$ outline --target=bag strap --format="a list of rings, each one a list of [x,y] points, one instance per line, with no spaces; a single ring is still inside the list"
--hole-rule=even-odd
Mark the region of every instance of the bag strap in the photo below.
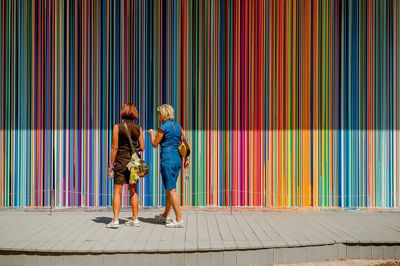
[[[129,130],[126,123],[124,121],[123,123],[124,127],[129,140],[130,145],[132,152],[133,155],[133,152],[136,152],[136,149],[134,147],[133,142],[131,138]]]
[[[182,126],[180,126],[181,128],[181,140],[182,142],[184,138],[184,134]],[[176,130],[175,124],[176,124],[178,123],[174,121],[173,125],[174,127],[175,132]]]

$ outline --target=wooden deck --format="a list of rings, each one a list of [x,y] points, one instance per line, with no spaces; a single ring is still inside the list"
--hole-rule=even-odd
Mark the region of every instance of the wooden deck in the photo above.
[[[26,264],[33,265],[106,265],[110,264],[133,265],[265,265],[276,263],[285,263],[344,258],[400,259],[400,210],[379,211],[375,210],[316,210],[312,209],[283,211],[269,210],[241,210],[231,213],[227,210],[215,209],[194,209],[184,211],[185,228],[171,229],[155,222],[153,217],[161,211],[157,209],[140,210],[141,227],[133,227],[122,225],[117,229],[109,229],[105,226],[111,219],[112,211],[56,211],[50,216],[48,212],[40,211],[0,210],[0,265]],[[121,222],[131,214],[127,209],[121,213]]]

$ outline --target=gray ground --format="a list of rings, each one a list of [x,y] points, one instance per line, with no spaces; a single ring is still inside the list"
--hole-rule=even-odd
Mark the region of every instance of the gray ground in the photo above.
[[[161,209],[140,209],[141,226],[137,228],[123,225],[118,229],[107,229],[106,224],[111,221],[112,210],[95,211],[88,209],[58,210],[51,215],[46,211],[24,210],[2,210],[0,212],[0,252],[14,251],[33,252],[56,252],[84,254],[145,253],[151,252],[163,254],[178,252],[201,252],[194,258],[198,259],[202,255],[217,251],[219,261],[226,265],[233,263],[247,265],[257,261],[266,264],[277,262],[320,261],[326,258],[351,258],[400,259],[400,210],[327,210],[305,209],[278,210],[264,209],[235,209],[231,215],[229,209],[194,209],[184,210],[185,228],[170,229],[154,222],[153,216],[160,213]],[[339,261],[333,262],[324,261],[323,265],[382,265],[369,260],[367,264],[361,261]],[[130,216],[130,211],[124,210],[121,214],[121,222]],[[330,250],[325,247],[334,247],[334,255],[329,255]],[[166,255],[168,260],[173,260],[170,255]],[[206,260],[213,260],[208,254]],[[303,264],[307,265],[322,265],[320,264]],[[259,256],[255,261],[254,256]]]

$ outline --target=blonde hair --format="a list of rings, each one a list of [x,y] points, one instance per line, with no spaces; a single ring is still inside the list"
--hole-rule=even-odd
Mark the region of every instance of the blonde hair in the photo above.
[[[163,104],[157,108],[157,110],[160,114],[162,120],[173,120],[174,118],[174,110],[172,106],[167,104]]]

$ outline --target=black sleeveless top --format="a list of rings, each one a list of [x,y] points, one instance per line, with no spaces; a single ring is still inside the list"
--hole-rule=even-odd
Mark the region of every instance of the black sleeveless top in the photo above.
[[[135,147],[139,146],[138,140],[140,135],[140,126],[131,120],[123,120],[118,126],[119,130],[118,141],[118,149],[117,154],[115,160],[115,166],[116,170],[122,172],[126,169],[126,165],[129,163],[131,156],[134,151],[132,151],[130,146],[129,139],[127,135],[126,129],[123,123],[125,122],[131,135],[131,138]]]

